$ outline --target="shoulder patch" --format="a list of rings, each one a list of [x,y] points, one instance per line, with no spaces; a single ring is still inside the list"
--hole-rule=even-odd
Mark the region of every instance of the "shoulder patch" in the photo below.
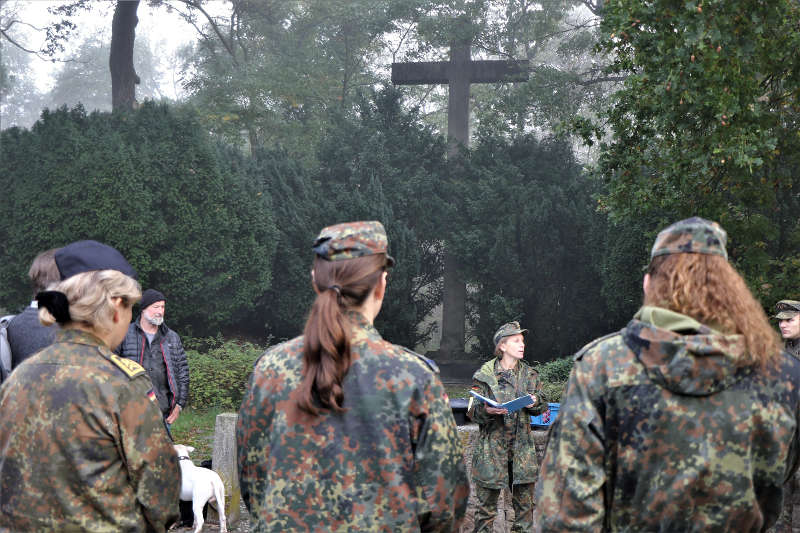
[[[424,362],[434,373],[439,374],[439,369],[437,364],[433,360],[411,350],[405,347],[401,347],[404,351],[414,356]]]
[[[574,356],[573,360],[577,361],[581,360],[585,353],[598,344],[617,335],[621,335],[624,330],[620,330],[606,335],[596,339],[586,345],[577,352]]]
[[[135,361],[121,357],[116,354],[112,353],[109,358],[111,362],[115,364],[119,368],[131,379],[145,373],[145,369]]]

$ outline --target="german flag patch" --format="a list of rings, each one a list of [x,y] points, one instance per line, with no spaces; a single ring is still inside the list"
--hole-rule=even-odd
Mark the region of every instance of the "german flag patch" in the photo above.
[[[158,402],[157,401],[154,389],[150,389],[148,393],[147,394],[148,399],[154,403]]]
[[[112,353],[109,359],[131,379],[145,373],[145,369],[140,365],[134,361],[124,358]]]

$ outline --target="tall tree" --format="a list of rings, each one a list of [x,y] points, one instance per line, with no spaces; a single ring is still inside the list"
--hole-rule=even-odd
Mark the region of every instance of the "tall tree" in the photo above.
[[[399,21],[415,17],[427,0],[269,0],[262,2],[232,2],[229,21],[215,25],[216,31],[209,25],[202,27],[205,37],[198,42],[195,61],[190,65],[191,76],[186,87],[200,108],[206,110],[213,128],[234,141],[244,131],[251,147],[280,143],[295,153],[303,153],[309,145],[319,141],[323,125],[320,121],[331,108],[349,109],[354,105],[358,89],[375,85],[383,79],[375,69],[388,47],[387,40],[399,30]]]
[[[116,6],[112,22],[112,33],[109,62],[111,77],[112,109],[116,110],[133,109],[136,102],[135,87],[140,83],[140,79],[135,70],[133,60],[135,29],[138,22],[137,12],[140,0],[118,0]]]
[[[601,139],[598,169],[610,189],[603,203],[616,218],[638,218],[656,212],[675,218],[698,214],[718,220],[731,233],[730,253],[765,302],[799,293],[795,282],[800,266],[800,218],[800,180],[796,169],[800,166],[800,59],[796,52],[800,43],[800,4],[793,0],[721,0],[694,2],[612,0],[604,6],[602,49],[614,58],[608,74],[627,76],[623,87],[613,95],[610,106],[599,118],[607,124],[609,135],[599,123],[594,123],[594,138],[588,129],[589,140]]]
[[[56,75],[53,89],[45,97],[45,104],[52,109],[64,105],[71,107],[80,102],[87,111],[98,110],[111,111],[111,78],[108,65],[109,49],[99,36],[89,36],[74,52],[72,61],[64,63],[61,69]],[[138,36],[134,53],[134,59],[142,78],[137,91],[137,100],[152,99],[159,99],[162,95],[159,84],[163,76],[159,69],[159,59],[152,43],[146,36]]]

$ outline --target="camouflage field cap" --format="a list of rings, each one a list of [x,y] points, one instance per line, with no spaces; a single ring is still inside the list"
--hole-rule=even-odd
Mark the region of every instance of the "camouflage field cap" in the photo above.
[[[672,224],[659,233],[651,250],[651,259],[657,256],[682,253],[695,253],[721,256],[727,260],[728,256],[726,249],[727,235],[725,231],[718,223],[698,217],[692,217]]]
[[[791,319],[792,318],[800,313],[800,301],[790,300],[781,300],[776,305],[776,313],[773,317],[779,320]]]
[[[518,321],[512,321],[501,326],[494,335],[493,338],[494,346],[497,347],[498,343],[502,338],[517,334],[524,334],[529,331],[526,329],[522,329]]]
[[[388,242],[385,230],[381,223],[377,221],[356,221],[329,226],[322,229],[313,246],[313,250],[319,257],[331,261],[346,260],[381,253],[386,253],[388,267],[394,266],[395,260],[387,254]]]

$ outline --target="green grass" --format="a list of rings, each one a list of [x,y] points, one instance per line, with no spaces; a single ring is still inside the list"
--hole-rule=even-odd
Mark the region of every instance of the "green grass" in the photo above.
[[[219,408],[203,411],[195,410],[190,407],[183,411],[177,421],[170,427],[175,443],[188,445],[195,448],[192,457],[196,464],[205,459],[211,459],[212,453],[216,415],[231,410]]]
[[[457,398],[468,398],[469,396],[470,385],[445,385],[445,387],[448,397],[452,399]]]

